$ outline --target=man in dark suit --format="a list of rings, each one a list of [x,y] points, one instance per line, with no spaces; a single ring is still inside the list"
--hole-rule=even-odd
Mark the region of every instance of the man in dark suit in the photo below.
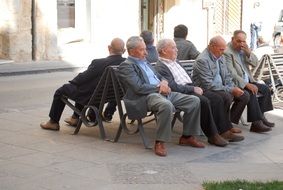
[[[208,142],[217,146],[226,146],[228,143],[228,141],[234,142],[243,140],[245,138],[243,136],[237,135],[231,132],[232,126],[228,119],[224,118],[224,107],[223,103],[222,98],[218,96],[213,92],[209,90],[203,91],[201,87],[194,86],[190,77],[176,59],[177,55],[177,50],[175,42],[171,39],[162,39],[157,43],[157,48],[159,55],[159,59],[156,64],[155,69],[164,77],[165,77],[169,84],[169,87],[174,91],[186,94],[194,95],[199,97],[201,105],[201,127],[204,133],[208,138]]]
[[[171,136],[171,124],[174,108],[184,111],[183,124],[183,134],[179,140],[179,145],[187,145],[199,148],[203,148],[205,145],[193,136],[200,134],[200,104],[199,100],[196,96],[188,95],[176,92],[172,92],[166,80],[159,74],[155,70],[146,60],[146,46],[142,38],[138,36],[134,36],[129,38],[126,45],[129,56],[123,63],[121,63],[118,70],[121,81],[127,88],[124,100],[125,105],[129,119],[136,119],[145,117],[148,111],[154,111],[156,116],[157,131],[154,149],[156,155],[162,156],[166,156],[167,152],[165,146],[165,142],[169,141]]]
[[[258,83],[254,80],[249,67],[254,67],[258,64],[258,60],[255,54],[252,53],[248,46],[246,42],[246,33],[241,30],[236,30],[233,35],[232,39],[227,48],[224,54],[226,61],[227,66],[233,78],[234,83],[246,93],[249,97],[249,101],[247,105],[247,118],[249,122],[252,122],[250,130],[252,132],[258,132],[258,133],[270,131],[275,124],[269,121],[264,117],[264,113],[273,109],[271,98],[271,93],[267,85]],[[231,113],[231,121],[234,123],[238,123],[239,119],[239,114],[235,113]],[[260,94],[259,98],[256,96]]]
[[[68,83],[57,89],[54,95],[52,105],[49,114],[50,119],[45,123],[40,124],[41,128],[45,129],[54,130],[59,130],[60,128],[59,121],[65,106],[65,104],[61,99],[62,96],[65,96],[72,100],[76,101],[76,107],[82,110],[83,105],[87,104],[103,73],[106,67],[112,65],[118,65],[126,59],[121,56],[125,51],[124,44],[123,40],[119,38],[114,38],[111,43],[108,47],[109,52],[109,56],[105,58],[97,59],[93,60],[91,64],[86,71],[80,73],[72,80]],[[108,109],[112,109],[113,114],[117,105],[112,103],[112,108],[108,106]],[[75,122],[75,115],[73,115],[74,119],[72,122]]]

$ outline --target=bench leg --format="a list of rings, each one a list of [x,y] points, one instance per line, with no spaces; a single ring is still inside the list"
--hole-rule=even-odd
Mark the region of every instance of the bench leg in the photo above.
[[[80,118],[78,122],[78,123],[74,132],[73,135],[77,135],[80,129],[82,124],[82,120]]]
[[[103,140],[105,140],[106,137],[104,127],[102,121],[98,116],[97,119],[99,129],[100,135]]]
[[[119,139],[121,135],[122,131],[123,128],[121,122],[119,126],[119,127],[114,139],[114,142],[118,142]]]
[[[150,149],[153,148],[149,146],[149,142],[145,134],[143,124],[141,119],[139,119],[138,122],[138,126],[139,132],[143,142],[145,148],[148,149]]]

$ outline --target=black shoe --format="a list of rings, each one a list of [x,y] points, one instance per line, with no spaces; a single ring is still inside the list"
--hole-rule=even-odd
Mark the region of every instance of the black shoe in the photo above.
[[[271,128],[266,126],[266,124],[265,126],[261,120],[258,121],[256,121],[252,123],[250,130],[252,132],[261,133],[271,131]]]
[[[269,122],[264,116],[262,120],[262,121],[264,125],[266,125],[268,127],[274,127],[275,125],[275,123]]]

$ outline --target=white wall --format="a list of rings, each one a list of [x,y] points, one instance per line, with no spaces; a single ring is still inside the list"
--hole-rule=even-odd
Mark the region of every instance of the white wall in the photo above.
[[[188,28],[188,35],[187,39],[191,41],[192,41],[199,51],[202,51],[207,45],[207,11],[202,9],[202,1],[200,0],[178,0],[180,1],[176,1],[176,5],[170,8],[165,14],[165,25],[164,23],[165,30],[164,37],[169,38],[173,38],[173,35],[174,27],[179,24],[183,24],[187,26]]]
[[[111,40],[111,39],[115,37],[119,37],[126,41],[129,37],[135,35],[139,35],[140,25],[140,13],[139,0],[105,0],[101,1],[92,1],[91,8],[91,41],[94,45],[94,50],[96,55],[100,55],[102,57],[108,55],[107,46]]]

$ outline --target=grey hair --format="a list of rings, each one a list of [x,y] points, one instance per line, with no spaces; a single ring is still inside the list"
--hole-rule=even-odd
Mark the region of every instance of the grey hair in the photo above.
[[[143,38],[139,36],[133,36],[131,37],[127,40],[126,47],[128,51],[137,47],[140,42],[144,42]]]
[[[157,52],[160,53],[167,45],[173,41],[172,39],[163,39],[159,40],[156,46]]]

